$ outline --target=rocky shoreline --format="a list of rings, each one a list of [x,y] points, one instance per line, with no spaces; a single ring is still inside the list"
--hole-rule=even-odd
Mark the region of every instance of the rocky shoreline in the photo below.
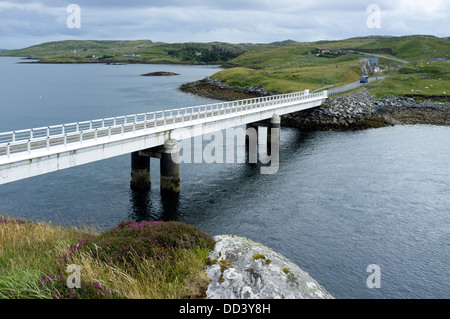
[[[282,126],[296,128],[307,131],[330,130],[342,131],[384,127],[393,125],[412,124],[450,125],[450,103],[427,100],[420,101],[410,97],[391,97],[375,100],[366,88],[359,92],[334,98],[328,98],[320,107],[282,116]],[[272,95],[276,92],[269,92],[261,86],[248,87],[242,88],[229,86],[209,78],[185,84],[180,87],[181,91],[209,98],[227,101]]]
[[[315,130],[355,130],[384,127],[394,125],[417,124],[444,125],[450,125],[450,103],[446,102],[437,102],[425,100],[419,101],[409,97],[390,97],[378,100],[374,100],[367,90],[363,88],[363,91],[340,97],[328,99],[320,107],[291,114],[284,116],[282,122],[284,126],[288,126],[310,131]]]
[[[181,85],[179,89],[183,92],[192,94],[208,98],[216,99],[225,101],[229,101],[243,99],[266,96],[273,95],[274,93],[268,91],[261,86],[246,87],[242,88],[229,86],[213,79],[207,77],[203,79],[193,82],[186,83]]]

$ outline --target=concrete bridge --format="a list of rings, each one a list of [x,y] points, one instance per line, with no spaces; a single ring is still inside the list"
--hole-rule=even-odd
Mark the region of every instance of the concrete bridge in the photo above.
[[[0,133],[0,185],[39,175],[129,153],[131,154],[131,179],[130,186],[134,189],[145,189],[150,187],[150,157],[156,157],[161,159],[160,171],[161,175],[161,192],[178,193],[180,189],[179,155],[180,149],[178,140],[211,133],[229,128],[243,125],[252,126],[266,123],[269,127],[268,140],[279,144],[280,116],[286,114],[320,106],[327,97],[327,91],[311,94],[307,90],[303,92],[285,94],[167,110],[44,127]]]

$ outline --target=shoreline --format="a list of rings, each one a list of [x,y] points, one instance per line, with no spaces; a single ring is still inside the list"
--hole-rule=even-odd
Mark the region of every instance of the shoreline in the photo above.
[[[328,98],[322,106],[282,116],[281,126],[290,127],[308,131],[348,131],[411,124],[450,125],[450,102],[435,102],[433,98],[417,100],[410,96],[394,97],[388,97],[376,100],[372,96],[366,88],[359,92],[333,98]],[[226,101],[252,98],[279,94],[275,92],[269,92],[260,86],[243,88],[237,87],[231,87],[209,78],[206,78],[198,81],[182,84],[179,89],[183,92],[203,97]]]
[[[25,64],[79,64],[105,64],[109,65],[122,64],[150,64],[173,65],[194,65],[199,66],[203,65],[210,66],[218,66],[224,68],[229,68],[233,66],[220,63],[208,63],[204,62],[200,63],[186,62],[178,61],[180,62],[171,62],[165,61],[157,62],[150,61],[132,60],[102,60],[80,61],[44,61],[40,58],[35,58],[28,56],[23,56],[1,55],[0,53],[0,57],[19,58],[23,60],[32,60],[30,61],[21,61],[16,63]]]
[[[273,95],[274,93],[267,92],[262,86],[248,87],[244,88],[236,87],[231,87],[220,83],[207,77],[201,80],[185,83],[180,86],[179,90],[183,92],[207,98],[215,99],[225,101],[229,101],[252,98]]]

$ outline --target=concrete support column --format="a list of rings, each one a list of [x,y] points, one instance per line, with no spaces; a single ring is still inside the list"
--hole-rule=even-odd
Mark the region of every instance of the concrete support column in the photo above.
[[[131,176],[130,187],[134,190],[146,190],[150,189],[151,185],[150,174],[150,157],[144,156],[139,155],[139,151],[131,153]]]
[[[179,194],[180,190],[180,174],[179,170],[180,162],[180,147],[179,143],[175,140],[167,140],[164,145],[161,155],[160,168],[160,175],[161,193],[170,195],[171,194]]]
[[[269,153],[271,150],[272,144],[274,144],[273,146],[278,148],[280,143],[280,137],[281,119],[279,115],[275,114],[274,114],[271,119],[268,127],[267,138],[267,148]]]
[[[257,162],[258,150],[258,128],[259,126],[255,123],[247,123],[246,126],[245,147],[247,159],[248,164],[249,163],[255,163]]]
[[[250,130],[255,129],[256,131],[256,133],[258,133],[258,125],[257,125],[254,123],[247,123],[246,126],[246,132],[248,132]],[[246,144],[250,143],[249,142],[250,137],[247,133],[246,138]],[[255,135],[257,136],[257,134]]]

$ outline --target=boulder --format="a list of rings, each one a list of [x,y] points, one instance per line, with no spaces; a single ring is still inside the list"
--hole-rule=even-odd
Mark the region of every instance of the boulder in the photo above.
[[[246,238],[229,235],[215,236],[216,243],[215,248],[210,254],[209,265],[205,270],[211,281],[206,292],[208,299],[334,299],[332,295],[329,293],[308,274],[282,255],[263,245],[252,241]]]

